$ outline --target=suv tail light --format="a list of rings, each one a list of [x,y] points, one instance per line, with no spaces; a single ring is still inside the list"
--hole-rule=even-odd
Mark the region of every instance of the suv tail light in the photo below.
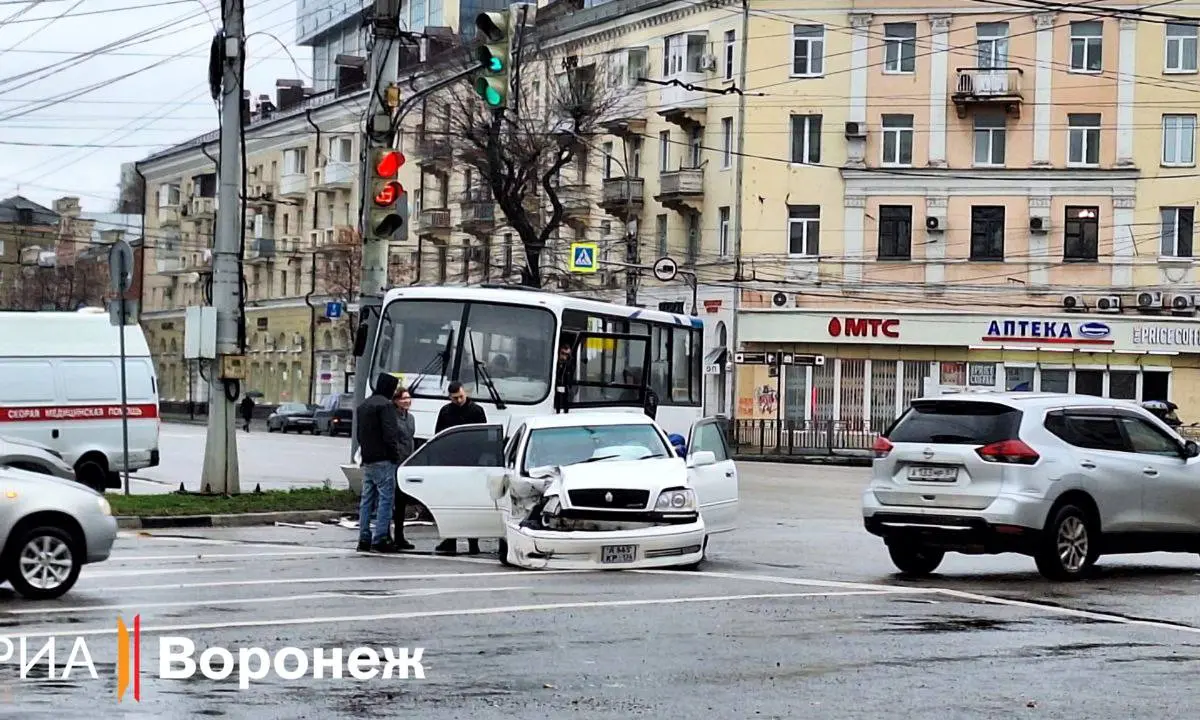
[[[875,458],[883,458],[887,456],[893,448],[893,444],[886,438],[882,436],[878,436],[875,441],[873,448]]]
[[[1040,459],[1039,454],[1024,442],[1018,439],[1010,439],[1001,441],[978,448],[976,452],[984,461],[1012,464],[1033,465]]]

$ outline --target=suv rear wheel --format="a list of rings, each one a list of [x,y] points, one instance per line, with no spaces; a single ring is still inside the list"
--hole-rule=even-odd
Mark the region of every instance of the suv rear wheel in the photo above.
[[[931,549],[917,544],[908,544],[894,543],[887,546],[891,558],[896,567],[903,573],[907,575],[922,576],[930,574],[940,565],[944,558],[944,551]]]
[[[1075,504],[1065,504],[1056,510],[1041,537],[1035,560],[1039,572],[1048,579],[1069,581],[1082,578],[1090,571],[1098,556],[1098,534],[1095,530],[1095,524],[1087,512]]]

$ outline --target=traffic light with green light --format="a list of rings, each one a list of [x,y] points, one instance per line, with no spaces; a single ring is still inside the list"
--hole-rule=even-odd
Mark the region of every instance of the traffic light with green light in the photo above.
[[[482,12],[476,17],[475,24],[479,34],[486,41],[477,49],[477,58],[481,66],[480,74],[475,79],[474,87],[477,94],[493,109],[506,108],[510,84],[510,61],[513,45],[513,27],[511,11]]]
[[[372,202],[369,225],[366,229],[367,235],[373,239],[385,242],[390,241],[398,230],[405,229],[407,214],[407,197],[404,189],[398,178],[399,171],[405,161],[404,155],[397,150],[385,148],[371,149],[370,165]]]

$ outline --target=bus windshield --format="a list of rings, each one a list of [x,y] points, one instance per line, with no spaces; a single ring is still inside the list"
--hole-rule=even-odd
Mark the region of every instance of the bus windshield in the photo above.
[[[412,396],[443,399],[447,382],[458,380],[476,400],[488,402],[490,396],[484,376],[490,376],[499,395],[505,403],[534,404],[546,399],[552,388],[552,365],[557,347],[557,321],[552,311],[536,307],[471,301],[399,299],[390,303],[383,314],[375,371],[401,374],[403,384],[410,387],[421,378]],[[449,356],[444,358],[445,378],[441,379],[444,354],[448,348]]]

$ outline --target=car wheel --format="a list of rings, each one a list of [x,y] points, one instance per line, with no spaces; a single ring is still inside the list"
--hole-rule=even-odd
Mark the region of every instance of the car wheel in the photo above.
[[[1056,510],[1042,535],[1035,558],[1036,567],[1046,579],[1065,581],[1081,579],[1090,571],[1098,556],[1098,538],[1093,521],[1083,509],[1073,504],[1067,504]]]
[[[107,465],[104,461],[92,458],[87,458],[78,463],[75,468],[77,481],[99,492],[103,492],[106,488],[109,474]]]
[[[897,543],[888,545],[888,550],[893,563],[904,575],[919,576],[928,575],[935,571],[944,559],[945,552],[914,544],[905,544]]]
[[[2,573],[10,582],[16,592],[29,599],[51,599],[59,597],[71,589],[77,580],[82,567],[80,556],[75,549],[75,543],[70,534],[61,528],[53,526],[38,526],[27,530],[20,534],[4,561]]]
[[[516,567],[508,558],[508,545],[505,538],[500,538],[498,541],[498,557],[500,564],[506,567]]]

